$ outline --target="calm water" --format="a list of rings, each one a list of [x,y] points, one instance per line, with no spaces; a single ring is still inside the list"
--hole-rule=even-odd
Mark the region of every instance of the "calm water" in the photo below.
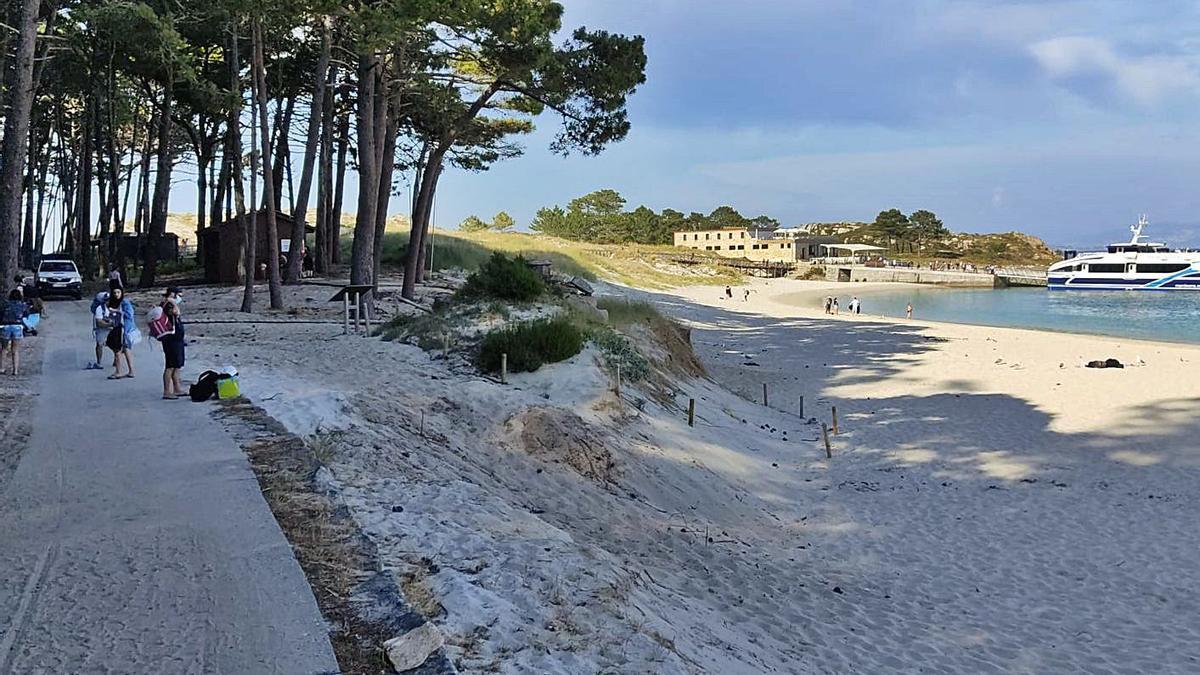
[[[865,314],[904,318],[906,303],[912,302],[916,319],[987,325],[1030,328],[1179,342],[1200,343],[1200,292],[1066,292],[1041,289],[954,289],[906,287],[895,291],[885,289],[865,291],[859,296]],[[840,292],[838,298],[844,313],[851,298],[851,293]]]

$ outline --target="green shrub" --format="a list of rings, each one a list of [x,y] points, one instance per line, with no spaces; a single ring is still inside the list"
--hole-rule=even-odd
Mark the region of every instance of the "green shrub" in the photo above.
[[[533,372],[544,364],[562,361],[579,353],[582,349],[586,338],[582,331],[565,318],[554,318],[522,323],[492,332],[485,336],[482,342],[478,364],[484,372],[500,372],[501,354],[507,354],[507,367],[509,372]]]
[[[646,379],[650,374],[650,363],[637,349],[627,337],[613,329],[601,329],[592,333],[591,338],[593,342],[600,351],[606,365],[610,371],[615,373],[619,365],[623,379],[632,383]]]
[[[528,302],[537,299],[545,290],[545,286],[540,276],[526,264],[525,259],[521,256],[510,258],[496,251],[477,271],[472,273],[458,293],[461,299],[471,300],[484,298],[514,302]]]

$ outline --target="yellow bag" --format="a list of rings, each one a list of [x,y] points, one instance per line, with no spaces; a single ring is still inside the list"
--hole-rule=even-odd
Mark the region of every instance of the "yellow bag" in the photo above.
[[[217,380],[217,393],[219,399],[235,398],[240,396],[239,378],[235,375],[234,376],[222,377]]]

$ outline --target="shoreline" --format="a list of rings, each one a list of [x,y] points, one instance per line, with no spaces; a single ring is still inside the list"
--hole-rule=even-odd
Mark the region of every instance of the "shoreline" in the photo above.
[[[945,326],[959,326],[1086,338],[1094,338],[1142,343],[1151,346],[1165,345],[1200,349],[1200,343],[1191,341],[1127,336],[1081,330],[1069,330],[1046,327],[1006,325],[939,319],[907,318],[868,313],[853,316],[844,309],[841,315],[827,315],[817,307],[823,297],[845,288],[864,289],[866,293],[851,293],[865,299],[878,292],[894,292],[908,288],[925,292],[981,291],[985,289],[899,282],[870,282],[854,283],[782,279],[765,280],[756,278],[736,288],[750,287],[754,292],[767,294],[773,306],[793,308],[795,317],[822,318],[855,322],[895,322],[905,325],[915,325],[937,328]],[[697,302],[705,302],[689,290],[702,287],[683,287],[673,290],[676,295],[688,290],[684,297]],[[804,285],[785,292],[779,292],[776,288],[783,283]],[[734,299],[729,305],[713,305],[737,311],[737,292]],[[1014,289],[995,289],[990,292],[1006,292]]]

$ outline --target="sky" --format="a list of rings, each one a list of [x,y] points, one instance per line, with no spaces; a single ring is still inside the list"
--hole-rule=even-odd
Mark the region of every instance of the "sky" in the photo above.
[[[706,212],[727,203],[747,215],[768,214],[788,225],[818,221],[871,220],[881,209],[933,209],[951,229],[977,232],[1021,230],[1060,245],[1104,242],[1128,237],[1127,227],[1144,211],[1152,221],[1147,233],[1177,245],[1200,243],[1200,2],[1169,0],[1003,2],[982,0],[563,0],[565,31],[580,25],[646,37],[647,81],[629,100],[632,133],[597,157],[558,157],[547,149],[558,122],[550,114],[541,116],[522,156],[477,174],[448,169],[441,182],[434,219],[439,227],[453,227],[471,213],[489,218],[504,209],[525,228],[538,209],[602,188],[616,189],[630,205]],[[407,198],[392,201],[404,213]]]

